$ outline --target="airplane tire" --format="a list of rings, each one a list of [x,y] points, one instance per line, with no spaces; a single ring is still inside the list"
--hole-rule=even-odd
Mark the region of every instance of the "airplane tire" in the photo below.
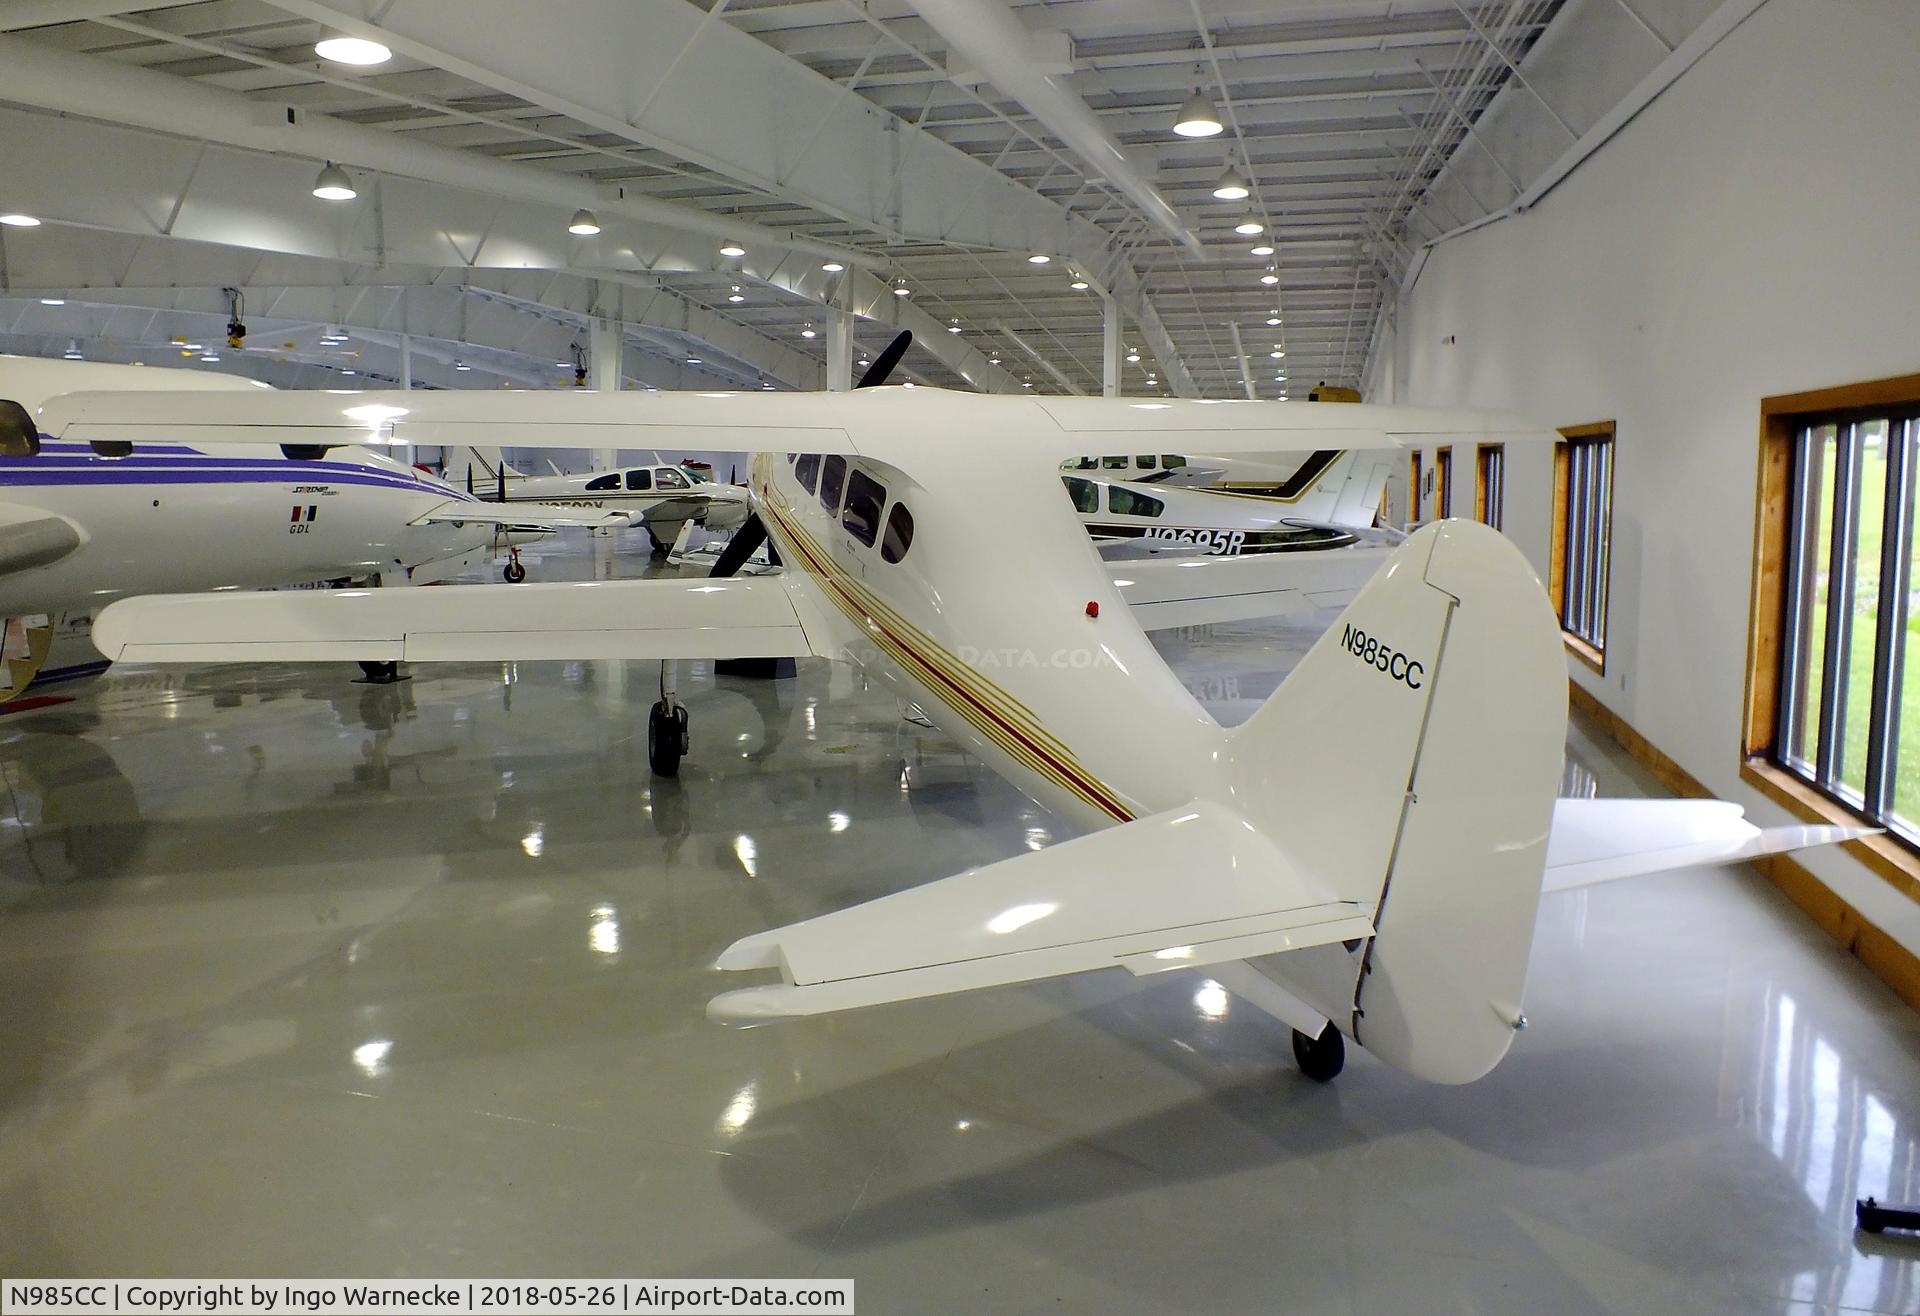
[[[386,661],[380,662],[360,661],[359,665],[362,671],[365,682],[372,684],[392,684],[399,680],[397,661]]]
[[[651,708],[648,721],[648,754],[650,767],[655,776],[676,777],[680,763],[689,745],[688,717],[685,707],[673,708],[662,699]]]
[[[527,573],[526,568],[521,563],[514,561],[507,564],[503,569],[503,578],[509,583],[521,583],[526,579]]]
[[[649,529],[648,534],[650,542],[652,556],[656,558],[664,558],[668,556],[671,550],[671,544],[664,542]]]
[[[1329,1022],[1318,1038],[1310,1038],[1296,1029],[1292,1034],[1292,1045],[1297,1064],[1304,1075],[1315,1082],[1326,1083],[1338,1075],[1344,1067],[1345,1050],[1343,1036],[1333,1024]]]

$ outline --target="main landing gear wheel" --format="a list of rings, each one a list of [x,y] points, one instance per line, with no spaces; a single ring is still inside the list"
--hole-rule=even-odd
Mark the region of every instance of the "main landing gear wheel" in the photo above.
[[[669,659],[661,661],[660,676],[660,700],[651,708],[648,720],[648,755],[652,773],[664,777],[676,777],[680,762],[690,746],[689,718],[687,709],[676,698],[676,663]]]
[[[654,774],[664,777],[676,777],[682,757],[689,747],[688,713],[684,706],[672,705],[663,699],[651,707],[648,723],[648,753],[650,768]]]
[[[517,550],[511,553],[509,560],[502,572],[504,580],[509,583],[521,583],[526,579],[527,573],[526,569],[520,561]]]
[[[672,545],[663,541],[649,528],[647,532],[650,542],[652,556],[657,559],[666,558],[670,553]]]
[[[1341,1032],[1329,1022],[1317,1038],[1311,1038],[1297,1030],[1292,1031],[1292,1046],[1298,1066],[1305,1076],[1319,1083],[1329,1082],[1341,1072],[1344,1066],[1344,1042]]]
[[[380,662],[362,661],[358,664],[362,671],[364,683],[380,685],[396,683],[400,679],[397,661],[386,661]]]

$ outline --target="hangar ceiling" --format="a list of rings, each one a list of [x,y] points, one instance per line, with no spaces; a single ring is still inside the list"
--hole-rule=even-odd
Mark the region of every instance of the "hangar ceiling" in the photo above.
[[[596,313],[624,323],[628,381],[661,386],[823,386],[833,305],[857,312],[855,349],[875,351],[900,323],[917,331],[911,377],[946,386],[1100,392],[1106,299],[1119,315],[1124,390],[1266,396],[1360,378],[1383,306],[1429,240],[1508,209],[1612,129],[1610,116],[1764,0],[1071,0],[1011,6],[999,0],[586,0],[544,6],[479,0],[211,0],[155,5],[96,0],[0,0],[0,206],[44,217],[41,228],[4,231],[4,343],[19,351],[89,339],[89,354],[138,359],[219,333],[233,287],[285,373],[393,372],[404,334],[419,383],[562,383]],[[330,32],[377,38],[395,57],[369,69],[322,61],[312,46]],[[310,196],[315,169],[329,159],[353,173],[359,197],[333,204]],[[1183,138],[1171,126],[1196,90],[1218,113],[1218,136]],[[358,330],[351,366],[312,340],[325,326]],[[1245,180],[1245,200],[1213,196],[1228,169]],[[590,207],[602,231],[574,237],[566,221]]]

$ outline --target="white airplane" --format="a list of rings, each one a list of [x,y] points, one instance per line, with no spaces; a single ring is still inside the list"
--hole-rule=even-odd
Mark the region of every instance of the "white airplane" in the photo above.
[[[858,664],[1036,800],[1087,831],[1081,837],[832,914],[740,939],[717,965],[778,980],[716,996],[710,1016],[744,1025],[1111,967],[1143,975],[1195,966],[1290,1026],[1300,1068],[1320,1081],[1341,1070],[1347,1038],[1423,1080],[1462,1084],[1491,1070],[1519,1030],[1530,941],[1542,891],[1841,840],[1857,832],[1825,827],[1753,828],[1730,802],[1556,799],[1566,729],[1567,671],[1558,622],[1528,562],[1499,532],[1469,521],[1436,522],[1411,536],[1247,723],[1218,726],[1160,658],[1059,491],[1057,462],[1085,448],[1187,447],[1224,453],[1386,447],[1447,437],[1548,437],[1514,417],[1402,408],[977,395],[889,387],[848,394],[276,395],[65,398],[48,406],[49,430],[69,441],[125,442],[155,431],[258,441],[289,425],[313,443],[475,443],[507,432],[557,446],[650,446],[657,432],[723,449],[757,448],[749,483],[757,514],[736,536],[731,557],[769,535],[791,570],[761,579],[665,578],[526,587],[155,597],[116,602],[97,621],[103,650],[125,662],[821,657]],[[662,662],[663,692],[648,721],[655,770],[672,772],[687,746],[687,722]],[[1004,473],[996,503],[1019,536],[980,535],[970,475],[983,465]],[[1205,612],[1210,569],[1249,561],[1191,559],[1185,606]],[[372,431],[359,417],[372,405],[392,414]]]
[[[655,555],[665,555],[685,524],[691,522],[716,531],[737,528],[751,511],[745,489],[718,483],[686,466],[662,461],[610,471],[573,474],[530,475],[513,471],[497,459],[475,453],[483,468],[493,471],[492,479],[471,479],[466,490],[480,500],[493,503],[526,504],[565,509],[611,509],[625,512],[647,530]]]
[[[534,533],[562,525],[627,523],[619,513],[490,506],[382,453],[348,448],[334,454],[303,444],[297,431],[276,432],[269,453],[255,443],[207,446],[164,424],[139,428],[129,442],[92,444],[44,438],[30,413],[49,397],[77,389],[182,390],[187,396],[258,396],[266,386],[218,373],[0,356],[0,497],[0,701],[21,693],[46,661],[59,614],[97,607],[123,595],[296,584],[338,578],[424,579],[469,564],[507,528]],[[510,579],[525,576],[517,561],[509,564]]]
[[[1325,551],[1376,538],[1372,529],[1390,467],[1399,459],[1395,448],[1316,452],[1299,465],[1291,479],[1267,492],[1108,480],[1067,473],[1060,478],[1090,535],[1108,555],[1173,552],[1224,556]]]

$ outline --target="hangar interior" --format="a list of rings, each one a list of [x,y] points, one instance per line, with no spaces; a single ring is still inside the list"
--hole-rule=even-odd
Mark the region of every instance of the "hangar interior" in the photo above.
[[[682,681],[699,737],[677,779],[650,774],[644,728],[658,663],[419,664],[399,685],[357,684],[350,664],[117,667],[50,703],[0,712],[0,954],[12,998],[0,1021],[0,1274],[852,1275],[870,1311],[1912,1312],[1920,1303],[1920,1249],[1854,1229],[1856,1198],[1920,1200],[1920,801],[1920,712],[1903,723],[1920,396],[1909,324],[1920,285],[1920,146],[1910,114],[1920,10],[1905,0],[571,0],[561,7],[446,0],[0,0],[0,351],[214,371],[294,389],[844,390],[902,328],[914,338],[893,382],[990,393],[1300,402],[1325,383],[1378,403],[1513,411],[1561,432],[1562,442],[1416,447],[1387,483],[1387,523],[1470,517],[1503,530],[1547,586],[1567,637],[1573,709],[1562,795],[1716,795],[1762,823],[1867,822],[1882,834],[1745,868],[1650,877],[1545,898],[1533,946],[1525,1031],[1492,1076],[1459,1088],[1422,1084],[1364,1056],[1325,1087],[1294,1072],[1285,1028],[1197,969],[1138,979],[1108,971],[732,1032],[703,1018],[715,956],[736,938],[1066,841],[1076,833],[856,671],[813,658],[772,682],[690,665]],[[1221,724],[1245,721],[1339,613],[1154,632],[1168,665]],[[654,577],[644,544],[568,531],[525,551],[537,581]],[[612,468],[634,452],[507,448],[522,470]],[[329,35],[377,41],[389,58],[357,67],[315,53]],[[1017,537],[979,471],[979,535]]]

